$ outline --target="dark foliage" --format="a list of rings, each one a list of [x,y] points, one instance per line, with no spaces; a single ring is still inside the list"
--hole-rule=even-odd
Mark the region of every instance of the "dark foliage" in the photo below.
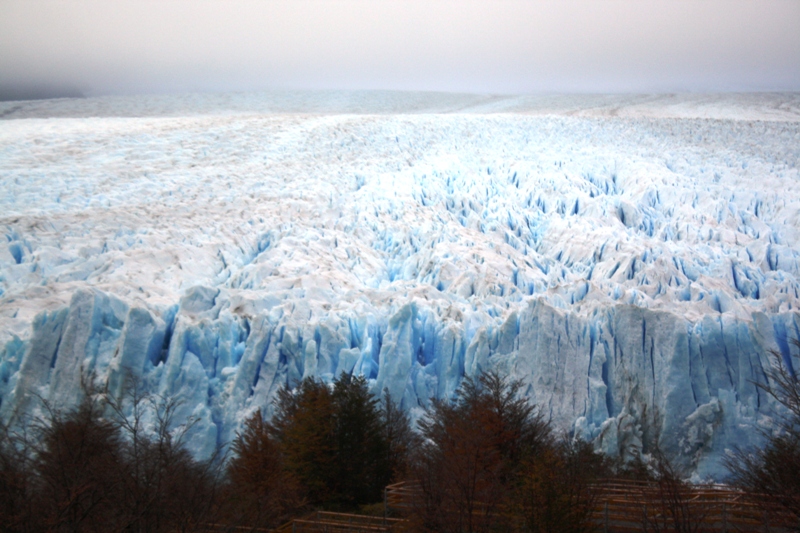
[[[121,526],[127,531],[156,531],[191,530],[198,524],[213,520],[216,516],[215,501],[219,476],[214,459],[204,462],[195,461],[183,445],[183,438],[195,422],[190,420],[177,428],[173,428],[174,413],[180,404],[174,399],[151,395],[139,395],[134,389],[129,396],[131,403],[131,413],[129,417],[123,416],[121,405],[110,400],[108,406],[125,438],[125,445],[122,449],[125,467],[122,476],[124,493],[118,503],[124,510]],[[152,432],[142,431],[142,422],[147,413],[155,424]]]
[[[777,421],[777,428],[772,432],[766,434],[766,444],[762,449],[738,450],[728,458],[726,465],[731,473],[733,482],[744,490],[753,494],[765,504],[777,504],[795,517],[795,523],[800,523],[800,381],[796,372],[800,367],[800,341],[794,340],[795,353],[789,361],[784,361],[782,354],[772,351],[775,366],[766,372],[766,382],[755,384],[787,409],[786,415]]]
[[[589,443],[564,438],[525,458],[516,483],[514,495],[515,510],[522,516],[524,530],[534,532],[552,532],[577,533],[591,531],[595,528],[590,520],[598,495],[592,485],[596,480],[609,476],[612,466],[606,457],[594,451]]]
[[[34,525],[41,525],[39,521],[34,520],[36,506],[34,502],[32,453],[27,435],[14,432],[7,426],[2,426],[0,430],[0,522],[2,531],[32,531],[36,529]]]
[[[304,507],[305,503],[301,495],[300,484],[292,474],[285,469],[282,455],[277,444],[270,435],[268,424],[263,419],[260,412],[256,413],[246,421],[244,429],[237,436],[232,445],[233,456],[227,467],[227,480],[222,499],[225,504],[224,522],[233,524],[254,528],[274,528],[288,520]]]
[[[389,457],[388,444],[385,437],[379,403],[370,393],[365,378],[343,374],[334,382],[333,401],[334,409],[335,461],[333,494],[344,506],[349,507],[380,501],[384,486],[388,484],[391,478],[391,466],[388,461]]]
[[[20,424],[20,432],[3,431],[0,446],[0,481],[3,500],[0,522],[4,531],[100,532],[113,531],[152,532],[197,531],[214,518],[217,476],[210,463],[199,463],[180,445],[180,435],[169,431],[174,402],[165,400],[153,403],[157,427],[155,433],[146,435],[141,431],[140,419],[143,397],[134,401],[133,417],[122,417],[120,406],[102,395],[85,392],[83,400],[75,409],[65,412],[49,409],[47,418],[25,426]]]
[[[654,492],[647,497],[648,504],[655,512],[644,516],[643,523],[644,528],[655,532],[666,531],[673,531],[677,533],[693,533],[701,530],[704,525],[704,519],[709,510],[706,506],[696,504],[694,500],[693,485],[686,481],[686,473],[676,468],[657,445],[652,453],[653,458],[652,463],[653,471],[650,476],[654,484]]]
[[[311,503],[319,503],[327,500],[335,483],[336,453],[334,415],[334,405],[331,391],[325,383],[306,378],[295,391],[283,387],[278,393],[276,405],[277,409],[270,426],[270,433],[275,439],[283,456],[285,466],[299,481]]]
[[[276,413],[270,425],[269,431],[279,450],[285,467],[299,482],[310,503],[323,504],[331,508],[354,509],[361,505],[380,501],[383,488],[392,480],[392,476],[405,468],[410,436],[407,417],[388,398],[383,409],[370,393],[365,379],[344,374],[335,380],[332,388],[320,381],[305,379],[294,392],[284,387],[278,394]]]
[[[435,401],[419,424],[423,440],[416,456],[412,470],[422,489],[422,498],[416,513],[420,528],[431,531],[486,531],[499,528],[510,528],[508,507],[523,460],[552,447],[549,425],[527,401],[518,397],[521,382],[508,382],[495,373],[486,373],[475,381],[467,379],[459,391],[454,402]]]
[[[78,409],[64,413],[52,410],[47,420],[29,427],[28,433],[0,432],[0,516],[3,531],[115,531],[148,532],[203,531],[250,530],[274,528],[308,510],[319,507],[350,512],[381,501],[383,488],[392,481],[416,479],[422,490],[410,517],[416,530],[450,532],[519,531],[578,533],[591,530],[590,514],[597,500],[592,483],[610,473],[609,463],[586,443],[555,437],[548,423],[520,393],[522,384],[488,372],[474,380],[466,379],[452,402],[435,401],[419,424],[420,435],[411,429],[408,416],[385,394],[381,401],[371,395],[365,378],[342,375],[331,385],[307,378],[293,392],[285,388],[278,392],[275,416],[268,423],[259,411],[248,420],[232,444],[230,461],[196,462],[184,448],[183,439],[194,422],[176,426],[173,420],[178,403],[163,397],[138,395],[134,386],[119,401],[88,391]],[[683,488],[673,471],[655,472],[657,480],[677,480],[674,487]],[[665,484],[664,502],[669,500],[671,485]]]
[[[394,402],[389,393],[385,390],[383,399],[381,413],[386,456],[385,460],[390,483],[407,479],[410,473],[410,462],[411,452],[418,447],[421,442],[418,435],[412,428],[408,414],[404,411]]]
[[[75,411],[65,414],[55,412],[48,423],[40,427],[34,448],[33,468],[38,517],[42,519],[45,527],[52,531],[106,531],[109,524],[119,523],[120,511],[116,503],[122,495],[122,473],[125,468],[120,433],[115,425],[101,418],[96,403],[87,398]]]

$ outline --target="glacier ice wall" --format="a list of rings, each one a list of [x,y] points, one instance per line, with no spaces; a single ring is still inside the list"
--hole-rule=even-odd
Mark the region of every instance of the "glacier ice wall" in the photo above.
[[[631,457],[655,443],[701,478],[723,476],[720,461],[727,448],[759,443],[759,428],[769,431],[778,407],[753,384],[764,381],[775,350],[788,359],[791,339],[800,337],[800,174],[800,114],[793,95],[735,98],[684,103],[678,118],[653,104],[613,100],[614,113],[530,113],[517,101],[509,113],[498,98],[465,111],[439,94],[435,109],[422,113],[306,114],[221,107],[186,113],[132,113],[149,105],[144,98],[84,101],[90,112],[62,115],[63,102],[37,103],[8,112],[0,130],[0,305],[0,420],[37,415],[44,401],[65,409],[80,400],[82,382],[91,381],[119,398],[132,380],[148,391],[180,400],[175,423],[195,419],[187,442],[199,457],[230,441],[245,416],[257,408],[269,414],[276,389],[313,375],[329,380],[343,371],[364,374],[375,392],[387,390],[417,417],[433,398],[451,397],[463,378],[492,367],[524,381],[526,392],[558,427],[586,438],[613,455]],[[691,111],[716,109],[716,119]]]

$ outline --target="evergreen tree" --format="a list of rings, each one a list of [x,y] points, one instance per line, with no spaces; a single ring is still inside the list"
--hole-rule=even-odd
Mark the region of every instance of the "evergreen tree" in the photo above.
[[[395,405],[390,406],[392,429],[389,429],[387,416],[370,392],[365,377],[343,374],[334,381],[332,388],[321,381],[306,378],[293,392],[285,387],[279,390],[275,414],[270,424],[269,431],[280,451],[286,469],[295,476],[311,503],[351,509],[360,505],[380,501],[383,488],[392,480],[393,466],[405,463],[403,456],[406,452],[399,439],[407,419],[397,413]]]
[[[263,419],[259,410],[247,420],[243,429],[234,440],[231,447],[233,456],[227,467],[228,483],[223,495],[227,505],[226,513],[228,522],[257,528],[269,528],[276,527],[290,518],[304,505],[299,484],[293,475],[285,469],[283,459],[278,446],[269,433],[269,426]]]
[[[388,448],[382,424],[379,402],[370,394],[365,377],[353,377],[343,373],[334,383],[333,395],[335,419],[336,465],[336,483],[333,493],[340,502],[346,506],[352,506],[380,501],[383,488],[390,481],[391,471],[388,461]]]
[[[270,424],[270,432],[278,444],[287,469],[297,478],[304,490],[310,503],[321,503],[330,499],[334,488],[337,483],[337,445],[333,395],[327,384],[307,377],[294,391],[284,387],[277,393],[276,412]]]
[[[424,439],[414,462],[414,473],[421,485],[423,496],[416,514],[421,521],[420,528],[433,531],[477,532],[500,528],[510,528],[508,510],[518,469],[523,459],[546,449],[552,441],[549,425],[519,393],[522,384],[517,381],[508,382],[496,373],[485,373],[476,380],[466,379],[453,402],[435,401],[419,424]]]

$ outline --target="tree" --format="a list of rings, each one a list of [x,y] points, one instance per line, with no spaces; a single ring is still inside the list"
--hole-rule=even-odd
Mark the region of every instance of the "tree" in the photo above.
[[[302,497],[299,482],[285,467],[278,445],[270,435],[269,426],[262,418],[259,410],[254,415],[247,419],[243,429],[234,440],[231,447],[233,456],[227,467],[227,483],[224,493],[227,520],[232,523],[249,526],[253,528],[274,528],[287,520],[306,504]]]
[[[178,404],[176,400],[150,395],[138,395],[135,387],[128,388],[122,398],[116,400],[88,385],[91,379],[83,381],[80,402],[73,410],[61,411],[42,401],[47,416],[32,423],[15,420],[16,433],[4,428],[0,435],[0,529],[7,531],[57,531],[90,532],[96,531],[169,532],[196,530],[200,525],[213,520],[218,474],[213,461],[197,462],[184,447],[181,439],[192,422],[173,428],[173,415]],[[144,431],[146,425],[152,426],[152,430]]]
[[[509,507],[516,477],[524,458],[534,455],[550,446],[551,434],[549,425],[527,400],[518,396],[522,385],[519,381],[507,381],[495,372],[481,374],[477,380],[467,378],[452,402],[435,400],[419,424],[423,440],[414,462],[413,472],[421,487],[422,495],[417,515],[421,521],[420,528],[432,531],[457,531],[474,532],[509,527]]]
[[[175,413],[181,404],[180,400],[155,394],[142,393],[138,382],[127,379],[120,399],[103,396],[103,403],[111,421],[119,428],[123,439],[121,452],[124,468],[117,474],[123,491],[115,503],[120,515],[120,530],[150,532],[191,530],[199,523],[214,521],[216,511],[217,488],[220,481],[219,465],[216,457],[203,461],[196,461],[184,446],[184,437],[197,421],[191,418],[176,426]]]
[[[776,421],[776,427],[773,432],[765,434],[766,444],[762,449],[745,450],[737,449],[726,461],[726,465],[731,473],[733,483],[765,502],[778,504],[792,515],[795,523],[800,523],[800,381],[796,372],[800,367],[800,340],[795,339],[791,342],[798,351],[785,362],[782,354],[776,351],[771,352],[776,365],[766,372],[767,381],[755,384],[786,409],[786,413]]]
[[[50,420],[38,425],[36,443],[33,447],[32,463],[38,511],[44,519],[47,529],[55,531],[106,531],[110,524],[118,524],[118,510],[114,504],[120,494],[123,465],[122,450],[123,444],[117,427],[101,417],[98,402],[87,396],[74,411],[66,413],[50,412]]]
[[[293,474],[300,483],[310,503],[320,503],[327,500],[335,483],[336,467],[336,449],[334,417],[334,405],[331,391],[325,383],[306,377],[294,391],[285,386],[279,390],[276,402],[276,411],[270,423],[269,432],[278,444],[287,470]]]
[[[646,499],[655,513],[646,513],[643,517],[643,527],[656,532],[665,531],[673,531],[677,533],[694,533],[701,530],[704,526],[704,520],[711,509],[702,501],[697,499],[692,486],[687,480],[686,472],[676,467],[656,444],[651,453],[652,457],[651,461],[653,490],[645,492]]]
[[[408,413],[399,408],[387,390],[385,389],[381,409],[383,429],[383,437],[386,443],[386,464],[388,469],[387,478],[389,483],[406,479],[410,466],[409,461],[411,453],[420,443],[419,437],[412,428]]]
[[[310,503],[324,503],[336,507],[353,508],[359,505],[380,501],[383,487],[391,480],[393,458],[399,460],[393,453],[387,439],[389,434],[378,401],[371,395],[365,378],[343,374],[334,381],[332,389],[321,381],[306,378],[294,392],[285,387],[279,391],[276,403],[276,412],[270,424],[269,432],[277,444],[284,460],[286,469],[294,475],[304,489]],[[392,412],[393,432],[401,423],[398,413]],[[394,447],[394,453],[399,453],[399,447]]]
[[[514,496],[515,508],[522,516],[524,530],[532,532],[546,532],[581,533],[595,530],[591,517],[598,495],[593,489],[592,484],[608,475],[611,469],[609,460],[601,454],[594,451],[590,443],[563,438],[549,446],[545,446],[537,453],[524,458],[515,486]]]
[[[378,400],[373,397],[369,391],[366,379],[362,376],[353,377],[343,373],[334,383],[333,393],[335,449],[335,481],[333,493],[341,504],[349,507],[380,501],[383,489],[391,478],[391,467],[388,461],[388,449]]]
[[[1,426],[0,431],[0,522],[4,531],[15,532],[31,531],[44,528],[37,520],[40,516],[34,509],[32,480],[33,476],[30,447],[25,436],[17,434],[7,426]]]

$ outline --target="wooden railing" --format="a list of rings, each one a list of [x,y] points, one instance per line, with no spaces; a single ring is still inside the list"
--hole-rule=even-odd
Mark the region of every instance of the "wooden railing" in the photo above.
[[[743,492],[724,485],[693,485],[686,488],[660,486],[656,483],[624,480],[605,480],[590,487],[595,501],[591,517],[598,531],[605,533],[649,532],[726,533],[742,532],[763,533],[783,533],[800,530],[797,516],[765,498]],[[301,518],[295,519],[272,531],[276,533],[396,533],[410,531],[410,521],[396,518],[317,511]],[[409,515],[413,513],[421,495],[420,484],[410,481],[386,486],[384,493],[385,511]],[[216,525],[208,531],[268,531],[243,527],[229,528]],[[675,522],[675,514],[679,519],[677,528]]]
[[[421,488],[419,484],[413,481],[405,481],[386,486],[384,490],[384,504],[385,508],[405,512],[410,511],[413,507],[415,500],[421,493]]]
[[[293,520],[277,529],[274,533],[389,533],[405,531],[406,521],[394,518],[317,511],[301,518]]]
[[[622,480],[607,480],[592,486],[596,496],[593,520],[605,532],[676,531],[676,521],[683,526],[682,530],[713,533],[729,533],[741,531],[756,532],[773,532],[796,531],[798,527],[797,518],[779,505],[772,504],[766,499],[722,485],[696,485],[682,491],[653,483]]]
[[[780,533],[800,530],[800,524],[795,516],[776,504],[771,504],[765,499],[722,485],[694,485],[683,491],[670,493],[655,483],[624,480],[605,480],[592,486],[595,504],[592,514],[592,520],[599,530],[605,533],[650,532],[655,533],[681,531],[704,533],[765,532]],[[387,486],[384,495],[386,508],[402,512],[413,511],[415,498],[420,497],[421,489],[416,482],[404,482]],[[676,528],[676,514],[679,524]]]

